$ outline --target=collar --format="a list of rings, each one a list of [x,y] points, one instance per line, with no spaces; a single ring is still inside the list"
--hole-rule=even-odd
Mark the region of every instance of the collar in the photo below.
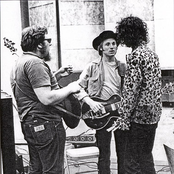
[[[24,55],[30,55],[35,56],[41,59],[44,59],[42,58],[35,53],[33,52],[23,52]]]
[[[92,61],[92,62],[96,64],[100,64],[102,61],[102,57],[99,58]],[[120,66],[120,61],[116,59],[116,58],[115,56],[116,66],[117,64],[116,68]]]

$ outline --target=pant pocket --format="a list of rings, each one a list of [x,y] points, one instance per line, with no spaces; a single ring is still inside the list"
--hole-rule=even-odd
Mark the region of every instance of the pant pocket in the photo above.
[[[50,143],[53,140],[55,132],[54,130],[54,126],[52,122],[47,121],[45,122],[32,125],[28,126],[30,127],[30,130],[32,134],[36,144],[38,145],[42,145],[46,143]]]

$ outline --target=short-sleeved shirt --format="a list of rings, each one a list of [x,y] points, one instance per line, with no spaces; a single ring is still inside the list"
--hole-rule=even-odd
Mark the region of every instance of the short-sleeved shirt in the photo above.
[[[36,95],[34,91],[35,88],[50,86],[52,91],[53,90],[58,90],[59,88],[57,81],[55,77],[47,64],[40,58],[36,56],[31,53],[24,53],[19,59],[16,64],[15,71],[15,81],[13,77],[12,79],[11,77],[11,84],[15,86],[14,90],[13,90],[15,98],[17,103],[19,115],[19,116],[22,122],[26,115],[34,115],[37,117],[42,117],[43,119],[50,120],[59,120],[61,119],[61,115],[57,109],[56,110],[54,106],[49,105],[45,105],[40,102]],[[16,81],[16,86],[15,84]]]

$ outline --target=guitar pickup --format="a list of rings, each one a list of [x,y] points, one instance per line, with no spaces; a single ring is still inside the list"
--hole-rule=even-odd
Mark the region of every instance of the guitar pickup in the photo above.
[[[117,105],[113,104],[109,105],[111,106],[111,110],[114,111],[117,109]]]
[[[118,109],[119,109],[120,105],[120,103],[112,103],[114,104],[110,104],[111,110],[114,111]]]

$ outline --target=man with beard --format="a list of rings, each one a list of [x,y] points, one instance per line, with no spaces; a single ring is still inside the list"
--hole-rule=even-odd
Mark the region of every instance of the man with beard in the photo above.
[[[55,107],[57,105],[62,107],[61,103],[66,97],[72,93],[79,92],[80,88],[77,82],[73,82],[64,88],[60,88],[55,77],[46,63],[50,58],[49,52],[51,43],[51,39],[47,37],[47,28],[39,26],[26,27],[22,32],[21,45],[23,52],[22,56],[17,60],[13,75],[11,77],[11,83],[13,91],[16,101],[18,109],[18,113],[21,121],[22,130],[24,137],[28,144],[30,161],[30,174],[40,174],[44,173],[61,174],[63,173],[64,159],[65,134],[65,130],[62,123],[61,114]]]

